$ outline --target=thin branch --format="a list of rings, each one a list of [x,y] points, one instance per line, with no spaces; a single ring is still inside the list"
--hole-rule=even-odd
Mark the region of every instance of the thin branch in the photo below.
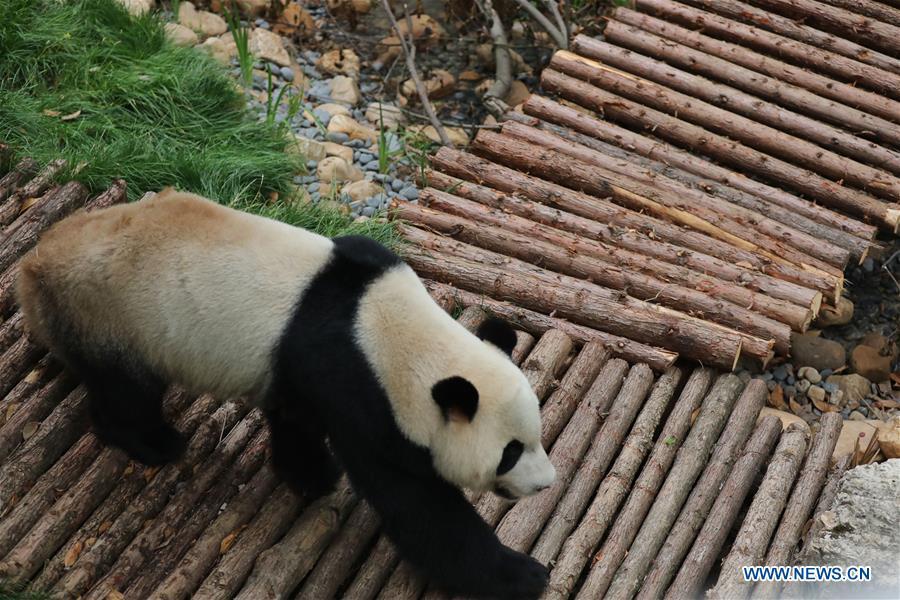
[[[543,2],[553,16],[559,30],[567,39],[567,41],[570,34],[570,29],[566,20],[564,20],[556,0],[543,0]]]
[[[415,43],[413,33],[413,26],[406,2],[404,0],[404,11],[408,30],[409,40],[406,39],[401,31],[395,16],[391,8],[388,0],[381,0],[382,5],[390,20],[393,28],[401,44],[401,49],[404,55],[406,64],[414,83],[421,102],[428,118],[440,138],[443,145],[453,147],[449,137],[437,117],[430,101],[425,87],[418,73],[415,63]]]
[[[543,15],[540,11],[527,0],[515,0],[520,7],[530,14],[533,19],[551,36],[559,48],[564,49],[568,49],[568,40],[566,34],[551,23],[547,17]]]
[[[491,23],[489,28],[493,44],[493,49],[495,61],[495,81],[484,95],[484,102],[489,111],[496,116],[503,115],[509,108],[504,100],[509,92],[512,81],[512,72],[511,61],[505,29],[499,16],[492,4],[492,0],[476,0],[476,4],[485,17],[490,17]]]

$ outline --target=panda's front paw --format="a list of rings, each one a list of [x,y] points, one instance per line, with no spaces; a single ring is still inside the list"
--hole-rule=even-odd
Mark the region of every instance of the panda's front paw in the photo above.
[[[335,490],[341,475],[341,470],[331,460],[313,464],[300,465],[296,463],[285,464],[277,460],[272,463],[276,473],[283,482],[298,496],[303,496],[309,501],[331,493]]]
[[[497,589],[493,595],[501,599],[538,599],[547,587],[549,576],[547,568],[538,561],[527,555],[505,548],[499,560],[496,571]]]

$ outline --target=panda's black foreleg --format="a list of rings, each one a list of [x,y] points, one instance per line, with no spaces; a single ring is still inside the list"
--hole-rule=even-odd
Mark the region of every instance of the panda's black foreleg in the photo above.
[[[340,477],[341,472],[326,444],[326,433],[319,420],[310,410],[303,410],[296,404],[282,400],[265,411],[270,428],[273,466],[278,476],[297,494],[304,494],[310,499],[319,497],[333,491]]]
[[[505,547],[464,496],[461,491],[434,474],[429,475],[397,469],[393,465],[379,464],[375,458],[355,457],[342,453],[341,457],[355,488],[380,515],[384,531],[395,545],[402,557],[420,570],[425,577],[450,593],[469,597],[525,600],[540,598],[548,582],[548,571],[542,564],[528,556]]]
[[[162,401],[166,388],[165,382],[153,375],[135,368],[127,370],[118,366],[97,367],[80,364],[77,370],[84,380],[88,391],[89,408],[93,427],[96,434],[105,444],[120,448],[132,458],[146,465],[156,466],[175,461],[183,452],[187,443],[182,435],[166,422],[162,410]]]

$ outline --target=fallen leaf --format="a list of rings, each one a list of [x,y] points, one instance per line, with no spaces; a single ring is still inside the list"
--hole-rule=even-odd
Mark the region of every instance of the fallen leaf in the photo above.
[[[80,109],[76,111],[67,115],[60,117],[61,122],[62,121],[70,121],[78,118],[81,114],[81,110]]]
[[[150,482],[150,481],[160,469],[160,467],[145,467],[143,472],[144,478],[146,482]]]
[[[117,590],[110,590],[106,596],[106,600],[124,600],[125,596]]]
[[[3,422],[8,422],[12,417],[15,412],[21,407],[21,403],[11,403],[7,408]]]
[[[23,213],[36,203],[39,199],[36,197],[29,197],[24,200],[21,204],[19,210],[19,214]]]
[[[890,379],[895,383],[899,385],[900,385],[900,373],[895,372],[890,374]]]
[[[781,385],[776,385],[769,396],[769,405],[774,408],[785,411],[789,409],[784,400],[784,393]]]
[[[229,534],[221,541],[220,546],[220,554],[224,555],[231,548],[235,541],[238,536],[240,529]]]
[[[40,422],[36,421],[30,421],[24,425],[22,430],[23,440],[27,440],[37,431],[40,426]]]
[[[793,398],[789,398],[789,405],[790,411],[794,413],[795,415],[800,416],[804,412],[802,406]]]
[[[35,383],[39,379],[43,372],[42,368],[38,367],[29,372],[23,380],[26,383],[31,384]]]
[[[71,568],[75,564],[84,548],[84,545],[82,541],[78,541],[65,553],[63,564],[66,569]]]
[[[835,412],[838,408],[823,400],[810,399],[815,407],[823,413],[830,412]]]
[[[113,522],[109,521],[105,521],[99,526],[98,531],[98,533],[102,535],[104,533],[108,530],[109,530]]]
[[[58,117],[61,113],[57,111],[49,109],[45,109],[41,112],[46,116],[51,117]]]

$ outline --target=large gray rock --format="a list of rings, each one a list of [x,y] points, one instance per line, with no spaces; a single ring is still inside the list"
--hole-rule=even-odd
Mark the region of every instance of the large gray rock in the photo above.
[[[843,476],[833,507],[818,517],[822,528],[810,545],[802,560],[805,565],[850,566],[871,566],[872,582],[839,582],[808,584],[786,584],[783,598],[820,598],[839,599],[900,598],[900,459],[893,459],[880,463],[861,466],[849,471]]]

